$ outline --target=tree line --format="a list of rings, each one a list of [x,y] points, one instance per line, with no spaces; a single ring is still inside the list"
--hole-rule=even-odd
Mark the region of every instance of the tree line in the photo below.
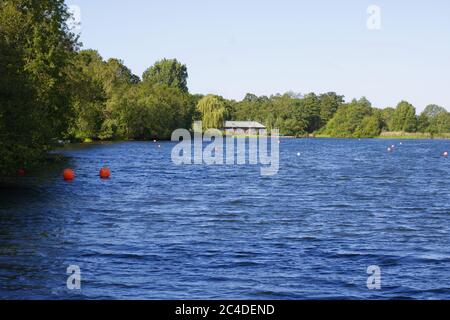
[[[263,96],[259,97],[253,94],[247,94],[242,101],[227,100],[219,96],[209,95],[201,98],[198,103],[194,114],[198,120],[203,120],[203,128],[222,128],[224,120],[239,120],[258,121],[265,125],[268,129],[277,128],[282,135],[299,137],[312,136],[323,136],[343,138],[371,138],[378,137],[383,132],[428,133],[430,137],[439,136],[450,133],[450,113],[444,108],[434,104],[428,105],[420,115],[416,115],[415,106],[403,100],[394,108],[390,107],[382,109],[376,108],[366,98],[354,99],[346,104],[344,96],[331,92],[318,95],[314,93],[303,95],[289,92],[282,95]]]
[[[403,101],[394,108],[377,109],[365,98],[346,103],[344,96],[332,92],[317,95],[313,93],[302,95],[291,92],[266,97],[247,94],[242,101],[229,100],[216,95],[201,95],[188,93],[188,68],[175,59],[163,59],[155,63],[145,71],[141,77],[137,76],[118,59],[104,60],[96,50],[83,50],[76,34],[72,33],[67,24],[69,17],[68,9],[63,0],[0,0],[0,174],[4,175],[39,162],[55,145],[58,140],[83,141],[141,139],[168,139],[174,130],[180,128],[190,128],[195,120],[202,120],[205,128],[221,128],[226,120],[248,120],[261,122],[270,129],[278,128],[283,135],[300,137],[313,134],[334,137],[377,137],[383,131],[425,132],[436,135],[450,132],[450,114],[442,107],[430,104],[420,116],[409,102]]]

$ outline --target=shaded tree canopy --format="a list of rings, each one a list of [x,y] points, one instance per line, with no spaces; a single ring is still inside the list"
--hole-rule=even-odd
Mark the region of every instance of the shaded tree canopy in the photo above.
[[[77,37],[69,31],[66,22],[69,16],[67,8],[63,0],[44,0],[40,1],[24,0],[2,0],[0,4],[0,80],[0,153],[2,157],[0,164],[0,174],[15,168],[31,165],[33,161],[42,157],[50,147],[52,139],[60,137],[66,131],[69,122],[71,101],[73,90],[70,69],[72,60],[78,48]]]

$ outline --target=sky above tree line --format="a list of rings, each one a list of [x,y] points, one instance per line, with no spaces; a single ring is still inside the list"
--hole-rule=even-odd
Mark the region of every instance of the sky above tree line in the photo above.
[[[120,1],[98,0],[68,0],[66,4],[79,6],[81,13],[81,40],[85,48],[97,49],[104,58],[118,57],[139,76],[158,59],[165,58],[176,58],[187,65],[189,74],[188,86],[192,93],[218,94],[230,99],[240,100],[249,92],[259,95],[268,95],[290,91],[305,93],[335,91],[346,96],[347,100],[365,96],[377,107],[396,106],[400,100],[409,100],[420,112],[431,102],[450,109],[450,0],[423,1],[417,0],[346,0],[342,1],[322,0],[309,1],[291,0],[266,1],[262,0],[228,1],[195,0],[191,1],[176,0],[158,1],[138,0]],[[371,15],[366,12],[370,5],[376,5],[381,9],[380,30],[370,30],[366,24]]]

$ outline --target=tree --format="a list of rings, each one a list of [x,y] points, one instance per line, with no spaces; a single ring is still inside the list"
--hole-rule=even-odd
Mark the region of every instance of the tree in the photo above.
[[[316,94],[312,93],[304,95],[292,92],[274,95],[269,98],[265,96],[258,97],[253,94],[247,94],[245,98],[240,102],[231,104],[233,105],[231,117],[237,120],[245,120],[258,121],[264,124],[270,130],[275,127],[280,130],[281,134],[296,136],[303,136],[309,133],[316,132],[324,127],[329,120],[343,103],[344,97],[332,92],[317,96]]]
[[[374,121],[373,118],[369,118],[374,114],[370,103],[366,98],[362,98],[359,100],[353,100],[350,104],[345,104],[337,111],[335,115],[328,123],[324,130],[324,134],[336,137],[348,138],[357,136],[363,134],[362,130],[367,131],[370,126],[370,131],[372,131],[372,126]]]
[[[322,124],[322,125],[326,125],[332,118],[337,111],[340,106],[344,103],[344,96],[338,95],[334,92],[328,92],[330,93],[322,94],[319,96],[320,106],[320,116]]]
[[[382,123],[381,119],[379,115],[373,114],[375,115],[365,117],[354,133],[354,136],[360,138],[373,138],[379,136],[381,132]]]
[[[0,166],[0,174],[7,174],[13,172],[17,167],[28,166],[39,160],[52,145],[52,140],[61,137],[67,129],[71,111],[71,101],[74,89],[70,80],[70,64],[74,55],[78,49],[77,37],[70,32],[66,22],[69,17],[68,10],[63,0],[44,0],[40,1],[24,0],[3,0],[0,4],[0,72],[1,76],[0,87],[1,106],[0,117],[0,152],[2,159]]]
[[[85,50],[76,55],[73,64],[73,70],[72,81],[77,89],[74,93],[72,104],[73,108],[72,112],[73,114],[68,132],[68,138],[80,140],[91,139],[96,139],[100,134],[104,118],[104,111],[108,97],[104,89],[101,73],[104,63],[102,58],[97,51],[91,50]]]
[[[322,126],[322,121],[320,113],[321,113],[321,108],[320,101],[316,94],[312,93],[309,93],[301,100],[300,107],[302,109],[303,117],[307,122],[306,129],[307,132],[311,133],[321,128]]]
[[[420,132],[428,132],[429,130],[430,123],[430,119],[426,113],[424,112],[422,112],[419,116],[417,120],[417,131]]]
[[[401,101],[398,105],[393,115],[392,123],[392,127],[393,131],[416,132],[417,130],[417,124],[416,111],[414,107],[409,103],[405,101]]]
[[[293,136],[297,137],[304,136],[306,132],[304,122],[300,121],[296,119],[286,119],[281,125],[281,130],[284,135]]]
[[[152,86],[146,83],[142,83],[125,88],[121,95],[115,95],[111,102],[113,112],[112,113],[110,119],[105,122],[104,127],[105,134],[109,133],[110,136],[119,138],[143,140],[154,139],[170,139],[172,132],[177,129],[182,128],[190,128],[192,121],[194,108],[193,101],[190,95],[177,89],[161,85]]]
[[[208,95],[200,100],[197,105],[197,110],[201,115],[203,123],[203,129],[219,129],[223,128],[224,123],[226,115],[226,107],[224,101],[220,97],[213,95]]]
[[[435,134],[450,133],[450,113],[446,111],[444,112],[440,112],[430,119],[430,124],[428,128],[428,130],[431,134]]]
[[[393,131],[393,127],[392,123],[395,111],[395,109],[391,107],[387,107],[389,108],[386,108],[381,111],[382,125],[382,130],[389,131]]]
[[[187,67],[179,62],[175,59],[164,59],[157,62],[151,67],[144,72],[142,77],[144,82],[147,82],[156,85],[165,85],[169,87],[177,88],[185,92],[188,92],[187,82],[188,76]]]
[[[446,109],[440,106],[433,104],[429,105],[428,105],[423,112],[423,114],[427,116],[430,120],[431,119],[442,113],[446,113],[447,111]]]
[[[247,93],[243,100],[243,102],[257,102],[258,100],[258,96],[255,96],[257,95],[251,93]]]
[[[74,109],[74,114],[69,132],[70,138],[74,138],[79,140],[90,139],[112,139],[117,138],[123,135],[120,128],[124,127],[116,116],[118,114],[117,109],[121,107],[119,103],[128,103],[127,98],[128,91],[139,83],[140,79],[136,76],[119,59],[110,59],[105,62],[96,50],[82,50],[76,57],[74,64],[74,74],[72,82],[77,86],[73,103]]]
[[[103,64],[99,74],[102,80],[104,87],[104,89],[109,96],[114,93],[117,88],[130,85],[137,84],[141,81],[137,76],[133,74],[129,68],[124,65],[123,61],[118,59],[110,58],[107,62]]]

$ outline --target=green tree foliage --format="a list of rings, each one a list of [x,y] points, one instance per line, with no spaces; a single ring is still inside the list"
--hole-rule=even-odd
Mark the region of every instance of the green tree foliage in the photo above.
[[[157,62],[151,67],[145,71],[142,78],[144,82],[148,82],[154,85],[165,85],[169,87],[177,88],[185,92],[188,92],[187,82],[188,76],[187,67],[179,62],[175,59],[164,59]]]
[[[314,132],[322,127],[323,122],[321,116],[321,102],[318,96],[314,92],[306,95],[303,99],[301,99],[298,107],[301,115],[300,119],[306,119],[306,132],[310,133]],[[299,120],[299,117],[296,118]]]
[[[432,134],[434,135],[438,135],[444,133],[450,133],[450,113],[446,111],[442,112],[440,112],[430,119],[430,124],[427,131]]]
[[[373,138],[379,136],[381,132],[382,122],[380,115],[376,114],[373,115],[365,117],[354,133],[354,137],[363,138]]]
[[[371,127],[373,121],[373,111],[370,103],[366,98],[362,98],[359,100],[353,100],[351,103],[341,106],[333,118],[328,123],[324,130],[324,134],[336,137],[356,137],[360,136]]]
[[[389,107],[382,110],[381,109],[382,126],[382,130],[385,131],[394,131],[392,121],[394,116],[395,110],[394,108]]]
[[[334,92],[330,92],[325,94],[321,94],[319,97],[321,126],[326,125],[333,117],[339,108],[344,102],[344,96],[338,95]]]
[[[180,128],[188,128],[191,126],[194,107],[188,94],[175,88],[160,85],[149,87],[144,84],[140,84],[133,93],[138,96],[130,100],[129,108],[124,110],[124,116],[123,120],[126,125],[126,137],[133,139],[146,139],[150,138],[169,139],[173,131]]]
[[[76,119],[73,123],[76,129],[75,138],[82,139],[88,137],[94,139],[151,139],[155,138],[164,139],[170,138],[172,131],[176,129],[190,127],[192,121],[195,99],[185,92],[174,87],[148,82],[141,82],[120,60],[112,59],[104,62],[97,52],[89,50],[80,52],[81,67],[85,76],[90,80],[85,87],[92,94],[90,98],[77,102],[82,108],[76,108]]]
[[[405,101],[401,101],[398,105],[393,115],[392,122],[392,131],[414,132],[418,131],[417,130],[417,124],[416,111],[414,107],[409,103]]]
[[[104,121],[104,113],[106,102],[108,98],[104,88],[103,80],[101,76],[103,69],[103,61],[100,55],[95,50],[87,50],[79,53],[74,59],[73,80],[77,88],[72,102],[73,110],[73,116],[68,133],[68,137],[82,140],[87,139],[93,139],[99,136],[101,131],[102,125]]]
[[[0,5],[0,104],[0,152],[2,160],[0,164],[0,174],[9,174],[19,167],[28,166],[43,156],[50,147],[52,139],[59,138],[65,131],[69,122],[71,101],[73,89],[70,80],[70,62],[77,49],[77,39],[68,29],[66,22],[69,17],[67,8],[63,0],[43,0],[39,1],[25,0],[1,0]]]
[[[296,93],[289,92],[283,95],[277,95],[269,97],[264,96],[258,97],[253,94],[247,94],[245,98],[240,102],[233,104],[231,118],[241,120],[247,120],[258,121],[266,125],[269,130],[273,128],[279,129],[281,134],[293,136],[303,136],[321,129],[334,114],[343,103],[343,97],[333,93],[323,94],[318,96],[313,93],[308,94],[304,96]]]
[[[103,63],[102,68],[98,75],[100,78],[103,85],[103,89],[107,99],[103,114],[102,124],[99,136],[100,139],[118,139],[123,137],[124,128],[125,124],[116,116],[119,114],[122,107],[122,102],[131,96],[127,93],[131,88],[139,84],[140,80],[123,63],[123,62],[117,59],[110,59]]]
[[[269,114],[269,110],[270,108],[269,103],[269,99],[266,97],[258,97],[254,94],[248,93],[242,101],[237,103],[234,103],[232,107],[231,118],[235,120],[246,121],[255,121],[264,122],[265,116]]]
[[[214,95],[208,95],[200,100],[197,105],[197,110],[201,116],[202,121],[204,129],[219,129],[223,128],[223,125],[227,115],[227,111],[226,106],[222,98]]]
[[[417,119],[417,131],[420,132],[429,132],[430,123],[430,119],[427,115],[426,113],[422,112]]]
[[[433,104],[429,105],[428,105],[422,113],[430,119],[431,119],[443,113],[447,113],[447,110],[444,108],[440,106]]]
[[[298,97],[299,95],[286,94],[282,95],[272,96],[268,102],[267,107],[273,112],[273,116],[268,118],[270,123],[267,126],[271,129],[275,128],[280,130],[280,133],[284,135],[295,136],[301,136],[306,134],[306,130],[308,125],[307,118],[312,117],[312,113],[305,112],[306,108],[302,108],[301,101]]]
[[[421,132],[426,132],[430,133],[434,135],[438,135],[444,133],[450,133],[450,115],[445,108],[434,104],[430,104],[432,105],[428,105],[418,118],[418,130]]]
[[[104,61],[97,51],[91,50],[86,50],[80,52],[75,59],[74,68],[74,82],[77,88],[73,102],[74,116],[69,133],[72,138],[83,140],[87,138],[92,139],[112,139],[120,136],[119,131],[120,124],[115,117],[122,101],[126,100],[128,90],[133,86],[138,84],[140,81],[119,59],[111,59]]]

